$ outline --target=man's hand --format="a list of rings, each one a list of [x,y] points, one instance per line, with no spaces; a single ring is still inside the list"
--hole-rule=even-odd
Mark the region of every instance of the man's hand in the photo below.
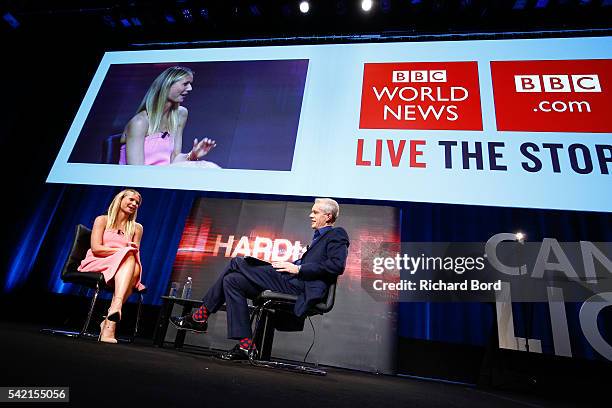
[[[284,261],[280,261],[278,262],[273,262],[272,265],[278,272],[287,272],[292,274],[296,274],[300,271],[299,270],[298,266],[292,263]]]

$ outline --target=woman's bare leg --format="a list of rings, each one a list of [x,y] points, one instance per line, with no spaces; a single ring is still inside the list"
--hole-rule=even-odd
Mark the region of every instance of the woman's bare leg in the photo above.
[[[136,262],[134,266],[132,282],[131,287],[132,288],[136,287],[136,285],[140,280],[141,273],[141,269],[140,265]]]
[[[121,309],[123,304],[128,298],[131,293],[133,285],[132,284],[136,265],[137,265],[134,254],[130,251],[123,260],[116,273],[114,279],[114,295],[108,313],[110,320],[120,320],[121,314]]]

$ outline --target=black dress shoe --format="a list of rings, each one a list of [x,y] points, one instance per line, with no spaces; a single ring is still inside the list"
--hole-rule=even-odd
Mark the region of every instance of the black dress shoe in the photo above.
[[[196,332],[206,332],[208,324],[206,321],[200,322],[193,319],[192,315],[188,315],[184,316],[176,316],[170,317],[170,321],[177,329],[182,330],[188,330]]]
[[[238,343],[235,347],[230,350],[217,355],[216,357],[223,360],[231,361],[248,360],[249,358],[248,354],[248,350],[242,349]]]

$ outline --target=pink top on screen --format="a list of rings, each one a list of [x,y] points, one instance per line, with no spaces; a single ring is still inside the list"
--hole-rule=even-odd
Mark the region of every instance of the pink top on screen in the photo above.
[[[174,136],[166,132],[158,132],[145,137],[144,142],[144,165],[166,165],[170,164],[171,156],[174,149]],[[120,157],[119,164],[123,165],[127,164],[126,153],[126,145],[122,144],[120,151]]]

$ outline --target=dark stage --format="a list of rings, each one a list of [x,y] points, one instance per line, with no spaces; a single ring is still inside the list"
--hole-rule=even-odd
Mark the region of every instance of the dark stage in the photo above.
[[[148,339],[138,339],[135,344],[108,345],[85,339],[78,340],[41,334],[38,325],[1,322],[0,346],[3,371],[3,384],[26,386],[70,386],[70,404],[77,406],[112,406],[121,400],[121,407],[133,403],[143,406],[208,406],[327,407],[480,407],[568,407],[577,405],[567,401],[556,401],[535,396],[480,389],[468,386],[373,374],[330,368],[326,377],[320,377],[254,367],[244,363],[228,363],[218,360],[205,351],[193,349],[183,351],[153,347]]]
[[[318,407],[382,408],[409,407],[530,408],[608,406],[612,365],[612,299],[601,309],[554,286],[539,286],[541,299],[520,299],[518,290],[504,291],[499,309],[491,299],[402,298],[395,290],[375,292],[375,260],[394,259],[383,251],[401,244],[483,244],[498,234],[511,234],[518,247],[546,248],[565,269],[546,269],[562,278],[591,278],[588,260],[610,282],[612,252],[599,256],[595,244],[612,251],[612,207],[609,190],[612,171],[612,25],[612,0],[309,0],[310,11],[300,11],[302,0],[152,1],[58,0],[0,2],[0,44],[7,68],[2,135],[4,232],[0,249],[0,387],[69,387],[71,407]],[[153,344],[162,302],[172,285],[193,278],[192,298],[200,300],[232,257],[262,254],[290,259],[314,241],[308,218],[315,197],[331,195],[341,203],[340,227],[348,229],[351,245],[333,306],[301,332],[276,334],[272,357],[302,360],[315,333],[316,343],[307,359],[332,365],[322,377],[222,361],[213,357],[226,342],[225,312],[211,319],[208,334],[188,336],[185,349]],[[42,328],[80,329],[93,292],[61,277],[79,223],[91,228],[122,187],[136,187],[143,201],[137,216],[145,231],[140,248],[143,284],[147,287],[136,342],[113,345],[40,333]],[[196,70],[191,95],[186,90],[165,101],[190,109],[179,151],[187,159],[172,166],[121,166],[102,152],[120,153],[119,141],[156,76],[175,64]],[[219,146],[204,158],[224,168],[187,167],[194,139],[213,138]],[[136,295],[125,305],[118,336],[127,337],[136,322]],[[517,253],[506,264],[539,284],[546,275],[521,272],[534,263]],[[95,334],[111,300],[108,292],[99,299],[89,331]],[[385,268],[387,283],[394,283],[402,268]],[[452,281],[464,272],[442,269],[423,277],[447,271]],[[612,296],[612,290],[592,286],[592,293]],[[451,259],[463,261],[475,254],[456,252]],[[413,261],[426,257],[415,250]]]

